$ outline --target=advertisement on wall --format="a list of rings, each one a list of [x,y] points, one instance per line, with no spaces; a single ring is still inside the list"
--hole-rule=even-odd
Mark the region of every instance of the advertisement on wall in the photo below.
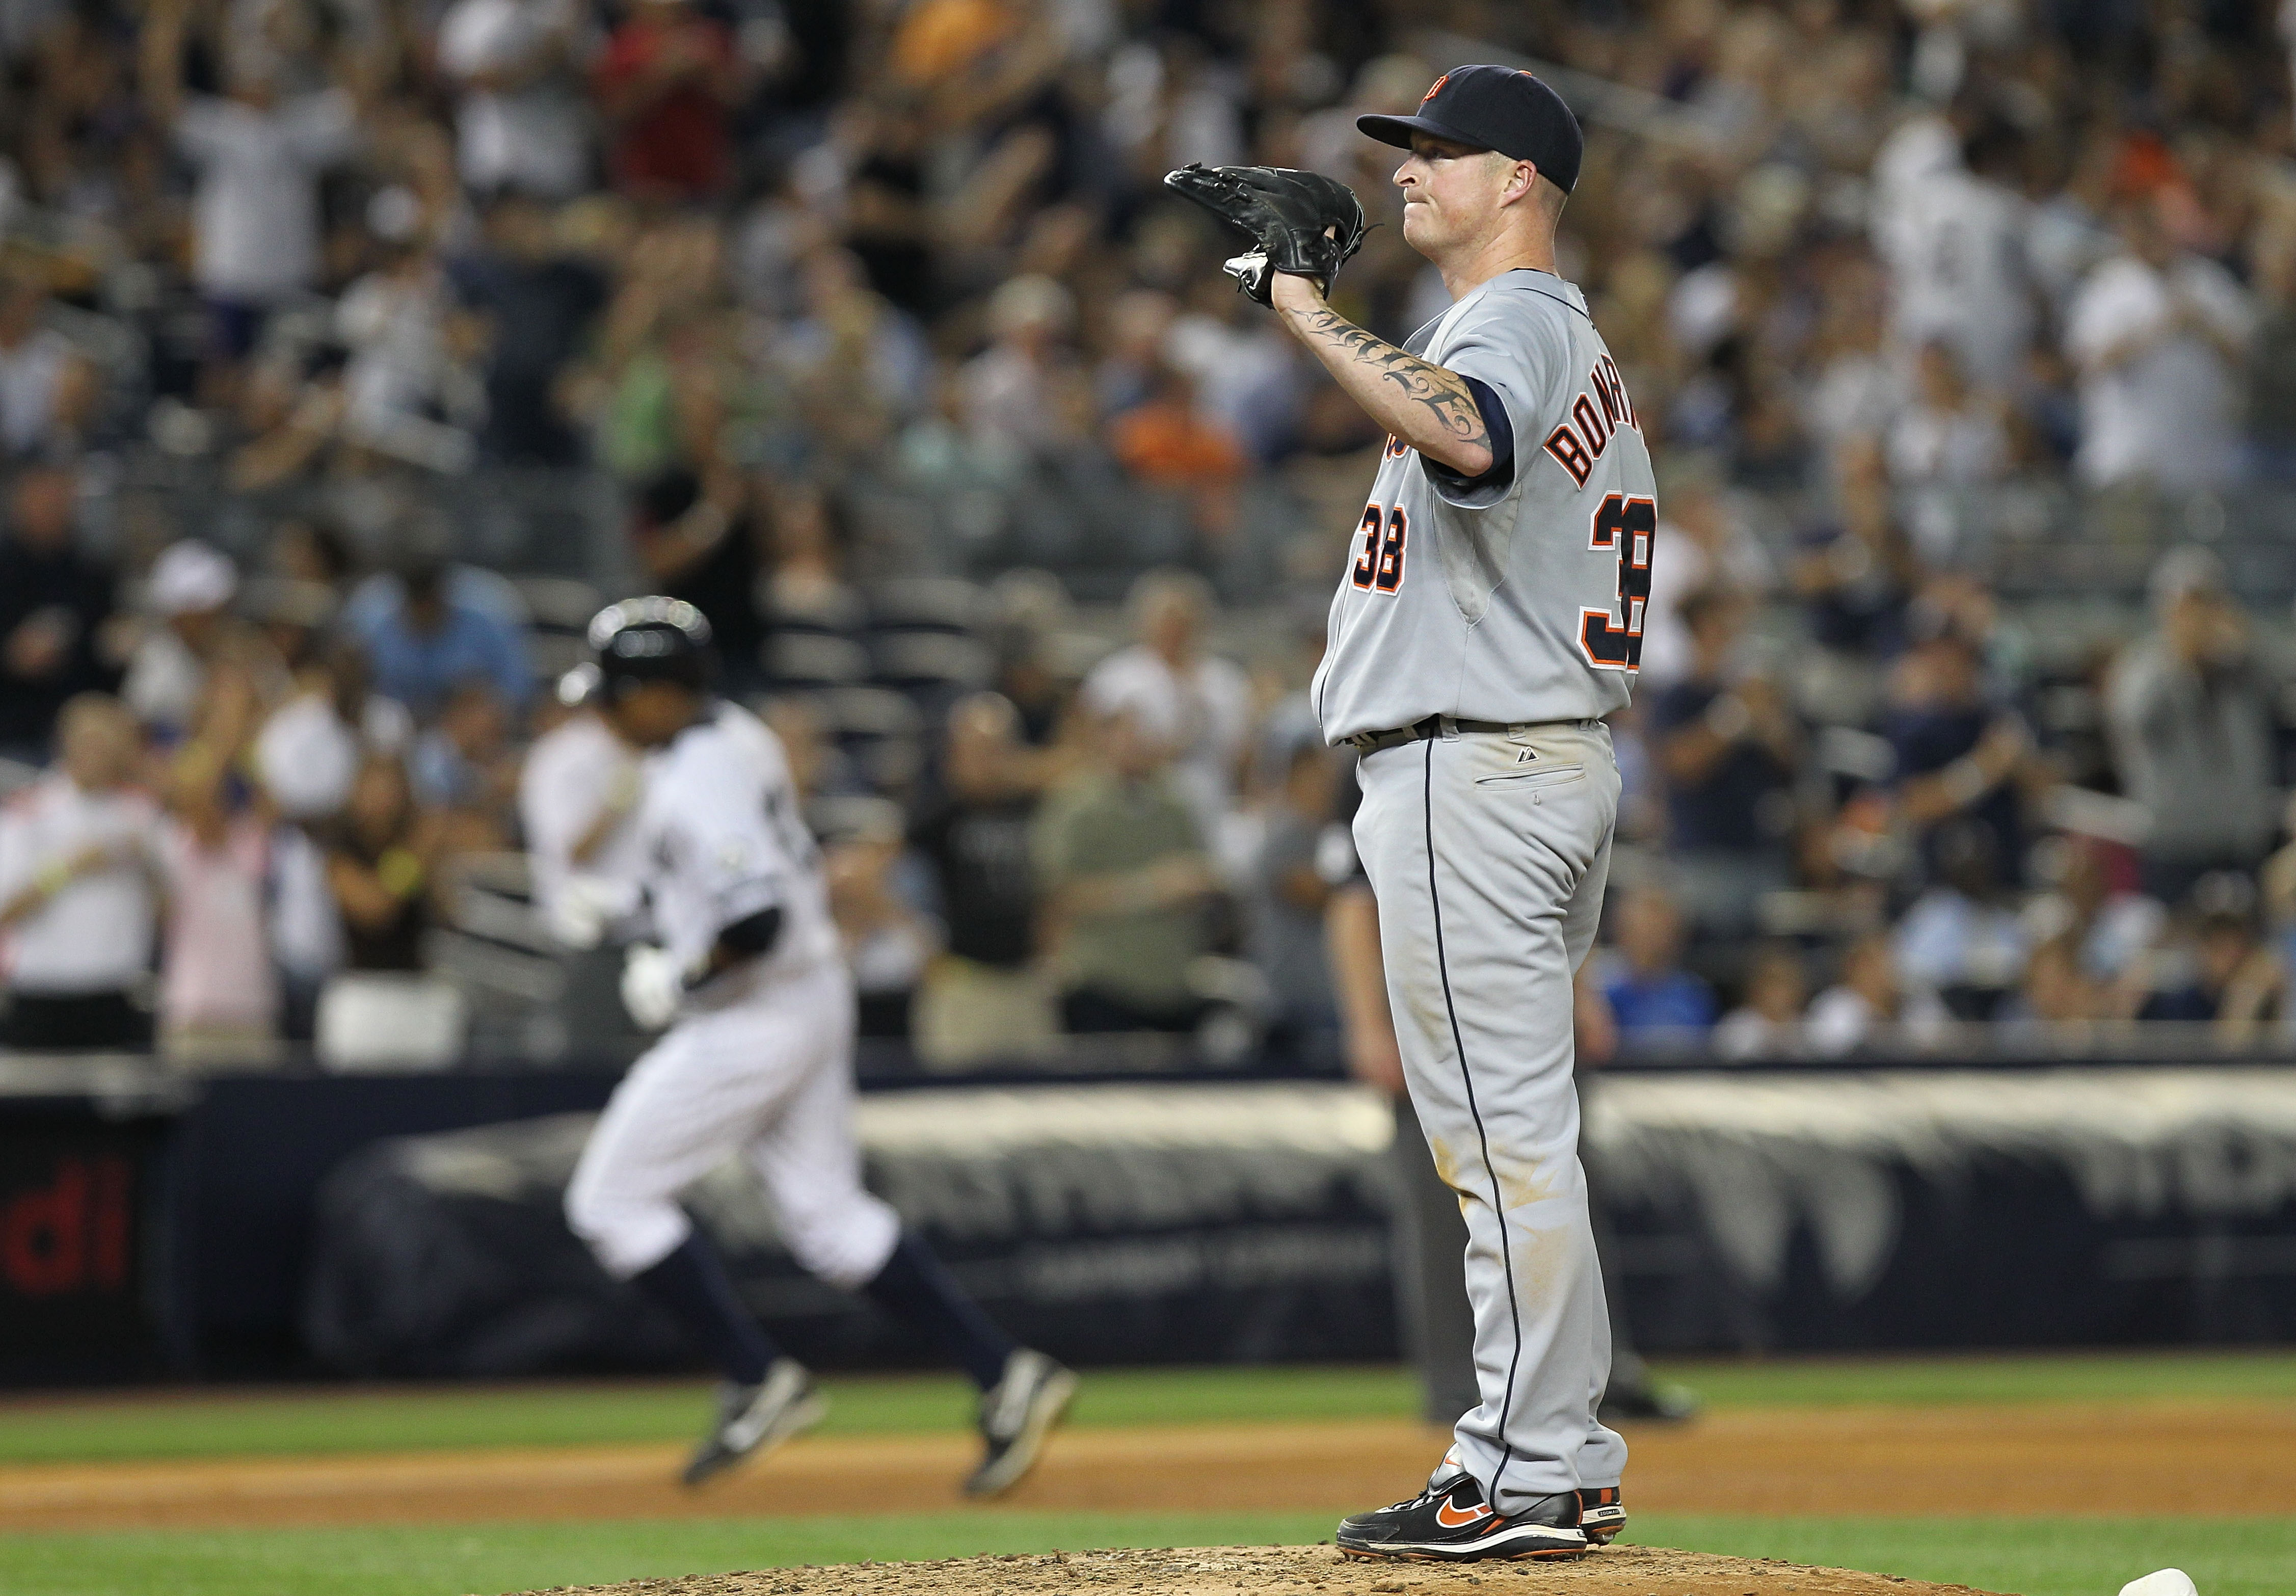
[[[0,1126],[0,1384],[130,1378],[152,1372],[160,1359],[149,1282],[152,1246],[149,1215],[159,1130],[150,1123],[92,1124],[84,1120],[30,1118]]]

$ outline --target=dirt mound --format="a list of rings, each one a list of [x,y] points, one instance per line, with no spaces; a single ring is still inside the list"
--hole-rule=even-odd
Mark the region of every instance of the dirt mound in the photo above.
[[[917,1563],[869,1563],[639,1581],[560,1596],[884,1596],[892,1592],[947,1592],[953,1596],[1002,1596],[1100,1590],[1119,1596],[1233,1596],[1241,1592],[1324,1592],[1326,1596],[1464,1596],[1465,1590],[1562,1596],[1974,1596],[1966,1587],[1937,1585],[1872,1574],[1636,1546],[1614,1546],[1571,1561],[1527,1561],[1458,1567],[1350,1560],[1327,1545],[1098,1551],[977,1558]]]

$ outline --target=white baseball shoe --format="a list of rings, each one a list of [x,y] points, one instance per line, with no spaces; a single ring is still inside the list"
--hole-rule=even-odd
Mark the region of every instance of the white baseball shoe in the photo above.
[[[816,1426],[828,1412],[828,1399],[813,1387],[808,1370],[793,1360],[783,1356],[769,1365],[765,1380],[756,1385],[725,1384],[719,1389],[719,1417],[683,1471],[684,1483],[692,1487],[748,1459],[768,1451]]]
[[[982,1396],[980,1424],[986,1445],[983,1461],[964,1485],[966,1494],[978,1498],[996,1496],[1018,1483],[1034,1465],[1048,1436],[1065,1415],[1080,1383],[1075,1373],[1043,1354],[1024,1348],[1010,1355],[999,1383]]]

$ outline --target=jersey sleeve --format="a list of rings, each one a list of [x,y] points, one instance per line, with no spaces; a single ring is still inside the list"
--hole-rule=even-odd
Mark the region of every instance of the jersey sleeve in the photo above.
[[[1503,409],[1511,455],[1504,471],[1497,464],[1479,477],[1468,478],[1421,456],[1432,491],[1444,502],[1464,509],[1486,509],[1506,499],[1529,467],[1540,439],[1552,426],[1564,397],[1568,340],[1552,312],[1570,314],[1541,295],[1513,291],[1488,293],[1464,311],[1439,364],[1467,380],[1480,404],[1487,407],[1495,400]]]
[[[715,773],[691,768],[698,760],[672,772],[673,793],[665,794],[661,839],[668,864],[693,902],[706,904],[714,933],[783,903],[796,863],[775,823],[774,804],[787,794],[770,788],[758,804],[756,780],[742,781],[735,772]]]

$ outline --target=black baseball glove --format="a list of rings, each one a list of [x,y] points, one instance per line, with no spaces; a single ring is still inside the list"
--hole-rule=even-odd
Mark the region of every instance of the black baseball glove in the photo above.
[[[1254,250],[1226,261],[1224,268],[1254,300],[1266,307],[1271,303],[1271,272],[1317,278],[1328,293],[1341,265],[1359,249],[1367,227],[1360,203],[1346,185],[1316,173],[1265,167],[1227,167],[1210,168],[1193,163],[1166,175],[1165,186],[1207,209],[1253,241]]]

